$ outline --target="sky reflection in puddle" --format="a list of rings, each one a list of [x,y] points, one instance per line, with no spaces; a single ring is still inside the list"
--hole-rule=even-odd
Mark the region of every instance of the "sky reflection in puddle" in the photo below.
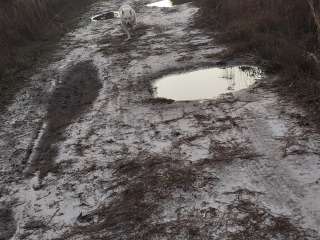
[[[153,85],[156,97],[166,98],[178,101],[185,100],[199,100],[215,98],[224,93],[228,93],[247,88],[254,83],[258,79],[262,77],[262,73],[260,69],[256,67],[246,66],[234,66],[236,67],[221,68],[217,67],[199,70],[185,73],[166,76],[155,81]]]

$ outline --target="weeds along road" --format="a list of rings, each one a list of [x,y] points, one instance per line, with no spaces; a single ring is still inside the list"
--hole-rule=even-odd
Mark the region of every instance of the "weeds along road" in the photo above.
[[[65,36],[56,52],[56,56],[50,65],[37,69],[27,86],[23,88],[1,116],[0,165],[1,172],[0,205],[0,239],[92,239],[285,239],[289,240],[320,239],[320,136],[306,122],[304,113],[287,100],[278,96],[269,84],[276,77],[267,77],[249,89],[223,96],[216,100],[177,102],[153,98],[152,80],[165,74],[215,65],[219,61],[217,54],[222,50],[209,35],[193,27],[193,18],[198,10],[189,3],[167,8],[156,8],[146,7],[147,1],[130,2],[137,12],[138,26],[131,41],[123,42],[125,35],[121,32],[118,19],[90,22],[90,16],[106,10],[118,10],[119,1],[103,1],[93,5],[90,11],[85,14],[78,28]]]

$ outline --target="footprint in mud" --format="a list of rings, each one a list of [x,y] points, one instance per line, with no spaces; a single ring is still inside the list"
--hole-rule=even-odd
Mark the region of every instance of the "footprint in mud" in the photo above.
[[[6,207],[0,207],[0,240],[9,240],[14,234],[16,230],[16,226],[12,213],[12,211]]]
[[[68,70],[59,84],[54,91],[48,102],[47,117],[47,124],[43,131],[43,135],[40,137],[38,146],[36,146],[36,152],[34,156],[31,160],[31,165],[27,174],[32,174],[38,171],[40,179],[47,175],[48,172],[57,172],[58,168],[54,163],[54,159],[57,154],[57,147],[55,146],[58,141],[63,139],[63,130],[85,111],[94,101],[98,97],[99,89],[103,86],[99,80],[97,70],[91,61],[79,63]]]

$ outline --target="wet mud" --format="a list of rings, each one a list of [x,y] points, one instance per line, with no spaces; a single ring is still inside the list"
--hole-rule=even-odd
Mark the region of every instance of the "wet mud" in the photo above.
[[[118,16],[116,12],[105,12],[107,13],[102,13],[94,16],[92,17],[91,18],[92,21],[99,21],[112,19],[117,17]]]
[[[97,70],[91,61],[79,63],[69,69],[58,83],[48,101],[47,113],[45,120],[45,126],[43,130],[43,135],[40,137],[38,146],[34,149],[35,155],[31,160],[31,165],[27,172],[29,174],[39,171],[39,177],[42,178],[46,176],[50,172],[56,173],[59,171],[54,162],[57,152],[56,143],[65,138],[64,134],[65,130],[72,121],[79,117],[81,113],[88,109],[97,97],[102,86],[98,76]]]
[[[27,37],[22,34],[22,38],[20,43],[16,45],[14,51],[11,51],[11,56],[0,56],[5,58],[9,57],[11,63],[1,66],[0,77],[0,114],[4,113],[11,104],[13,104],[15,99],[18,95],[19,91],[23,91],[24,88],[28,87],[35,72],[37,72],[39,68],[48,66],[52,60],[58,57],[53,53],[59,46],[63,36],[77,27],[82,14],[90,9],[90,6],[95,0],[79,0],[76,7],[71,3],[65,4],[64,9],[53,18],[50,26],[47,30],[45,26],[39,26],[39,32],[40,36]]]
[[[9,240],[14,234],[16,230],[16,224],[13,215],[12,210],[7,206],[2,206],[1,202],[0,205],[0,240]]]
[[[196,101],[175,101],[171,99],[154,97],[153,81],[166,75],[198,70],[206,67],[252,65],[252,59],[235,59],[231,61],[221,61],[219,55],[224,48],[216,45],[212,36],[194,27],[193,21],[198,9],[189,3],[176,5],[171,8],[146,7],[149,1],[128,1],[136,10],[139,21],[130,41],[125,41],[126,35],[121,29],[119,19],[91,22],[90,17],[105,10],[118,9],[118,1],[99,1],[83,17],[78,29],[65,37],[56,53],[65,57],[61,60],[53,59],[51,64],[35,73],[28,88],[24,88],[1,118],[0,158],[1,184],[7,193],[0,196],[0,201],[11,206],[12,215],[17,226],[13,238],[30,240],[37,239],[73,240],[114,239],[209,239],[216,240],[261,239],[318,240],[320,235],[319,174],[320,164],[320,136],[311,126],[306,124],[305,113],[286,99],[279,97],[270,84],[278,76],[266,76],[246,89],[224,94],[215,99]],[[23,166],[30,174],[20,174],[20,160],[29,154],[29,158]],[[42,92],[41,102],[33,92]]]
[[[306,233],[303,229],[299,229],[290,222],[288,218],[273,215],[265,208],[251,201],[262,193],[250,191],[246,189],[225,193],[236,196],[235,200],[227,205],[224,211],[211,207],[209,203],[203,201],[201,209],[189,209],[182,206],[176,210],[176,218],[160,223],[155,220],[155,216],[160,216],[164,206],[170,202],[176,201],[182,203],[184,200],[183,193],[192,192],[196,195],[205,189],[212,189],[219,182],[218,178],[205,171],[212,163],[220,161],[226,162],[236,157],[231,155],[231,150],[225,152],[226,156],[222,159],[214,158],[210,161],[185,164],[178,159],[173,159],[169,156],[153,155],[146,152],[141,153],[134,159],[124,159],[111,166],[114,171],[116,178],[111,187],[113,189],[120,187],[123,189],[107,207],[103,206],[85,215],[81,215],[78,219],[81,223],[81,227],[77,227],[64,237],[73,239],[85,235],[89,235],[95,239],[109,238],[114,239],[123,239],[123,235],[130,239],[156,239],[160,238],[171,239],[228,239],[232,240],[253,238],[262,239],[285,239],[292,240],[305,239],[316,234],[312,232]],[[182,195],[176,196],[175,191],[180,191]],[[251,157],[243,155],[242,158],[247,160]],[[239,153],[244,153],[246,149],[242,149]],[[98,222],[93,221],[98,218]]]

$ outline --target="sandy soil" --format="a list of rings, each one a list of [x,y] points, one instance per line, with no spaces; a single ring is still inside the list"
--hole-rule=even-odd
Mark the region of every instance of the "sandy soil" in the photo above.
[[[162,75],[220,64],[218,54],[224,49],[214,44],[214,39],[201,30],[193,28],[193,18],[198,9],[188,3],[169,8],[150,8],[145,6],[149,1],[130,2],[137,12],[138,26],[131,41],[124,43],[125,36],[121,30],[118,18],[90,23],[90,17],[106,10],[117,10],[120,3],[114,0],[96,3],[83,17],[78,28],[63,39],[50,64],[37,70],[0,117],[0,172],[0,239],[218,239],[238,240],[243,239],[284,239],[289,240],[320,239],[320,136],[306,121],[304,112],[285,99],[279,97],[271,86],[276,76],[269,76],[248,89],[232,94],[226,94],[215,100],[180,102],[153,98],[152,81]],[[229,63],[238,64],[239,59]]]

